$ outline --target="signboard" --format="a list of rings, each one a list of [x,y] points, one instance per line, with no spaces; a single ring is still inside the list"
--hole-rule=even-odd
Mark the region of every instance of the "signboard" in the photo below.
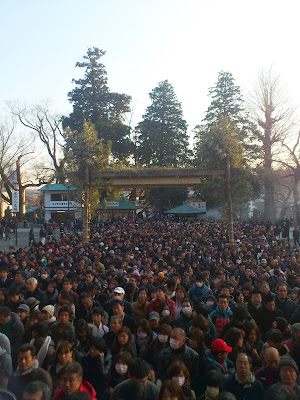
[[[68,206],[68,201],[50,201],[50,207],[63,208],[69,207]],[[70,207],[74,207],[74,202],[70,202],[69,205]],[[47,207],[47,204],[46,205]]]
[[[189,204],[194,207],[198,208],[203,211],[206,211],[206,202],[200,201],[194,200],[196,201],[189,201]]]
[[[107,201],[107,207],[119,207],[119,201]]]
[[[12,191],[12,212],[15,213],[19,212],[19,191]]]

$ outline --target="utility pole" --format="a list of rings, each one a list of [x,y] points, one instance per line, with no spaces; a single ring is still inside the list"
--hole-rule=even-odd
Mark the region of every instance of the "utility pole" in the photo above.
[[[233,229],[233,222],[232,207],[232,203],[231,182],[231,174],[230,159],[228,155],[226,155],[226,166],[225,170],[226,178],[226,184],[227,204],[227,209],[228,223],[229,243],[230,247],[235,245]]]
[[[83,243],[85,244],[89,243],[90,237],[90,231],[89,224],[90,214],[89,193],[89,168],[88,164],[86,164],[85,169],[85,174],[84,195],[84,203],[83,224]]]

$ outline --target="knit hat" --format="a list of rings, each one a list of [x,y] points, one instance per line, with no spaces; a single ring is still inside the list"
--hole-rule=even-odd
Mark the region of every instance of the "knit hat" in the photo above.
[[[28,307],[32,310],[41,303],[40,302],[40,301],[33,297],[31,297],[27,299],[26,303]]]
[[[291,328],[292,330],[292,332],[299,331],[300,331],[300,323],[294,323]]]
[[[287,365],[290,366],[295,369],[295,370],[298,376],[299,372],[298,367],[295,361],[290,357],[285,356],[284,358],[283,356],[279,362],[278,367],[279,372],[281,368],[282,367]]]
[[[50,316],[52,318],[54,314],[54,306],[52,305],[48,305],[46,306],[42,309],[42,313],[43,311],[47,312]]]
[[[30,309],[28,305],[24,304],[20,304],[18,308],[18,310],[22,310],[28,313],[30,313]]]

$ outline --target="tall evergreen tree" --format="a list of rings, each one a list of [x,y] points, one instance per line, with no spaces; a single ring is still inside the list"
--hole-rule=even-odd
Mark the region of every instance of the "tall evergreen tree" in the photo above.
[[[94,47],[93,49],[88,48],[87,55],[83,56],[83,62],[77,62],[76,67],[85,69],[84,77],[80,79],[72,79],[76,86],[72,91],[68,93],[69,100],[73,105],[73,112],[63,120],[64,127],[68,127],[73,130],[81,130],[85,120],[94,124],[99,136],[106,144],[110,139],[112,143],[112,154],[115,158],[120,159],[128,157],[130,151],[132,146],[129,138],[130,130],[125,123],[124,115],[130,110],[129,105],[130,105],[131,97],[125,94],[111,92],[108,86],[107,73],[104,65],[100,60],[105,55],[104,51]]]
[[[222,71],[219,74],[218,80],[215,87],[209,89],[209,93],[212,100],[202,124],[195,128],[196,135],[195,154],[195,165],[210,169],[210,168],[227,169],[229,165],[234,168],[234,173],[231,179],[231,184],[233,196],[233,208],[237,213],[241,208],[253,195],[258,193],[259,184],[256,178],[250,171],[248,160],[246,156],[249,145],[250,124],[247,118],[241,93],[240,88],[234,85],[234,80],[231,73]],[[208,202],[209,206],[217,206],[224,207],[226,202],[227,194],[226,182],[224,178],[220,177],[215,177],[203,179],[200,193]]]
[[[172,166],[176,167],[188,164],[190,152],[188,146],[187,124],[183,117],[181,104],[177,99],[173,86],[166,80],[159,82],[158,86],[153,89],[149,95],[153,103],[147,109],[143,117],[143,121],[139,123],[138,128],[139,134],[139,160],[142,165]]]

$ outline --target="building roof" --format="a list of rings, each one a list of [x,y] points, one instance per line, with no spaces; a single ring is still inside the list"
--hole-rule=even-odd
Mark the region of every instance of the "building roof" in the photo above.
[[[189,204],[186,203],[182,205],[167,211],[165,211],[165,213],[170,214],[203,214],[207,212],[202,209],[200,209]]]
[[[100,203],[99,209],[104,210],[136,210],[138,207],[134,205],[134,204],[123,197],[121,197],[117,200],[118,199],[109,198],[105,198],[103,202]]]
[[[68,185],[60,184],[48,184],[43,186],[39,189],[37,190],[42,191],[68,191]],[[77,190],[77,188],[73,186],[69,186],[69,190]]]

